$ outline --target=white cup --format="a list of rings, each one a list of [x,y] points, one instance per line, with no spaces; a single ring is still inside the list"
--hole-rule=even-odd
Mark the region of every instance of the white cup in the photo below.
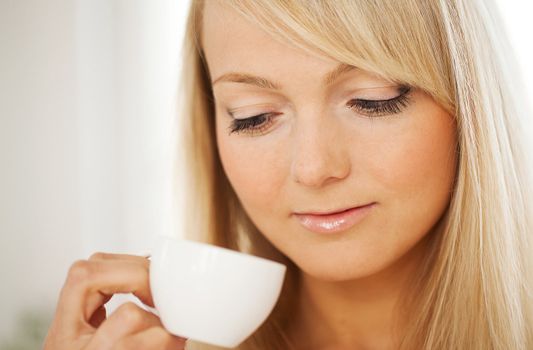
[[[150,268],[150,286],[156,309],[164,326],[169,332],[179,336],[213,345],[231,348],[236,347],[258,329],[272,311],[279,297],[287,266],[277,262],[224,248],[184,239],[158,236],[152,252]]]

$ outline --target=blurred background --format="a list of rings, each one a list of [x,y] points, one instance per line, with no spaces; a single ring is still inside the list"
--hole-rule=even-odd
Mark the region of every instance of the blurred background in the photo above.
[[[179,190],[183,172],[177,146],[177,89],[180,76],[180,50],[189,0],[0,0],[0,249],[0,350],[39,349],[52,316],[59,292],[70,264],[78,259],[86,259],[93,251],[108,251],[140,254],[149,251],[154,234],[179,235],[183,203]],[[518,0],[501,0],[499,4],[519,62],[529,96],[533,98],[533,45],[531,41],[533,4]],[[111,309],[130,297],[121,295],[109,304]]]
[[[173,181],[180,182],[176,147],[177,93],[181,44],[189,0],[0,0],[0,248],[0,350],[38,349],[54,310],[58,294],[70,265],[75,259],[86,258],[94,251],[141,253],[150,249],[151,239],[155,234],[173,235],[180,232],[176,225],[180,220],[180,197],[173,195]]]

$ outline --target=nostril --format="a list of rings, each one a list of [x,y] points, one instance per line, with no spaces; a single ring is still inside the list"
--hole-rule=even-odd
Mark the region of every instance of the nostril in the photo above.
[[[297,183],[311,187],[318,187],[347,177],[350,172],[351,166],[351,158],[349,154],[349,146],[343,142],[346,138],[340,134],[339,125],[334,126],[317,123],[311,124],[310,122],[305,125],[300,124],[298,132],[293,134],[292,145],[292,163],[291,170],[293,179]]]
[[[328,183],[344,179],[349,175],[351,166],[349,160],[345,159],[336,159],[332,157],[326,157],[322,158],[310,158],[294,163],[291,170],[294,181],[300,184],[312,187],[322,186]]]

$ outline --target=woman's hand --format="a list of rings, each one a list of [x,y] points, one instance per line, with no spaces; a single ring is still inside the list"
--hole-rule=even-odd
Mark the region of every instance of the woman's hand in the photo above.
[[[134,293],[145,305],[154,306],[149,286],[149,260],[140,256],[120,254],[95,253],[87,260],[79,260],[70,267],[66,281],[61,291],[55,316],[44,343],[44,350],[69,350],[144,349],[170,349],[177,350],[184,349],[186,339],[172,335],[165,330],[157,316],[142,309],[133,303],[125,303],[107,318],[104,304],[116,293]]]

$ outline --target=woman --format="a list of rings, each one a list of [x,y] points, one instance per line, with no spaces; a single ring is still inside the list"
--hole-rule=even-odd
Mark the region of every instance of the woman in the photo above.
[[[531,179],[521,132],[520,118],[530,117],[520,108],[520,91],[505,53],[509,52],[491,1],[454,0],[354,1],[193,0],[185,46],[186,135],[190,180],[188,237],[284,262],[289,270],[279,302],[267,320],[239,349],[533,349],[532,259]],[[107,319],[102,305],[116,292],[135,292],[147,305],[152,305],[147,279],[147,260],[136,256],[95,254],[87,261],[78,261],[70,270],[46,344],[47,349],[165,348],[185,348],[185,340],[166,333],[155,316],[127,303]],[[186,349],[215,349],[189,340]]]

